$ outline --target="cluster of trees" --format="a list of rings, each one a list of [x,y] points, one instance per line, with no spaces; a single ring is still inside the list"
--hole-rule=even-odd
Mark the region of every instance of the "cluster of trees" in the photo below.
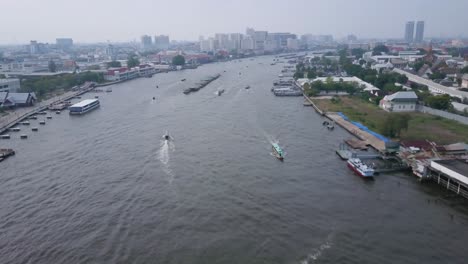
[[[408,129],[408,125],[411,118],[411,116],[407,114],[392,113],[392,114],[387,115],[386,119],[385,120],[382,124],[380,129],[382,134],[385,136],[392,138],[396,138],[401,136],[401,132],[406,130]]]
[[[387,46],[383,45],[376,45],[378,46],[374,47],[372,54],[373,56],[378,55],[382,55],[382,53],[389,53],[389,50]]]
[[[181,66],[185,65],[185,57],[181,55],[177,55],[172,58],[172,64],[176,66]]]
[[[310,96],[314,96],[318,95],[321,91],[324,91],[328,93],[331,92],[346,92],[351,95],[355,93],[359,87],[358,83],[354,82],[344,82],[341,78],[339,82],[335,82],[331,77],[328,77],[325,82],[323,82],[319,80],[315,81],[310,84],[311,85],[307,84],[304,85],[304,89],[307,95]]]
[[[451,101],[451,97],[450,96],[445,94],[445,95],[428,96],[424,101],[425,104],[430,107],[433,108],[441,110],[450,110],[452,107]]]
[[[137,56],[135,55],[137,54],[130,54],[127,61],[127,66],[128,68],[132,68],[140,65],[140,62]]]
[[[380,89],[384,91],[391,92],[401,91],[401,87],[395,86],[394,83],[406,84],[408,80],[407,76],[395,72],[378,74],[376,70],[372,69],[364,68],[358,65],[350,64],[346,64],[342,67],[349,75],[358,77],[364,81],[372,84]]]
[[[123,66],[121,64],[121,62],[117,61],[110,61],[112,62],[108,62],[107,65],[108,68],[115,68]]]
[[[38,78],[34,78],[24,79],[21,80],[21,92],[35,92],[38,97],[42,99],[46,97],[50,94],[58,90],[64,90],[66,91],[77,85],[81,85],[86,82],[90,81],[99,83],[104,81],[103,75],[101,73],[87,72],[76,74],[66,74],[55,76],[46,76]]]
[[[468,66],[464,66],[466,67],[462,68],[460,72],[463,74],[468,74]]]

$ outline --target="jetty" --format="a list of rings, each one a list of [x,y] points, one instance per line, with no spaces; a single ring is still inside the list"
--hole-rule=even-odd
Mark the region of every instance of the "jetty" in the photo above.
[[[196,92],[210,84],[212,82],[219,78],[221,75],[222,74],[218,74],[205,80],[201,80],[203,81],[199,83],[198,84],[196,87],[192,87],[184,90],[183,92],[184,94],[188,94],[194,92]]]
[[[14,117],[10,119],[5,118],[0,118],[0,134],[2,134],[10,128],[14,126],[18,123],[24,120],[29,118],[29,117],[37,114],[41,114],[46,110],[52,105],[59,105],[64,104],[72,99],[77,96],[87,93],[95,88],[95,83],[88,82],[83,85],[83,86],[76,90],[68,92],[62,97],[58,99],[56,97],[48,100],[44,102],[38,104],[38,106],[29,108],[17,109],[14,113]]]

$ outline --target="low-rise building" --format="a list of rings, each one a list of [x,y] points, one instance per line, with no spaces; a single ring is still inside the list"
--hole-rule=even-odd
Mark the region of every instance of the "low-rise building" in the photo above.
[[[18,79],[9,78],[5,79],[0,79],[0,92],[15,92],[19,90],[20,88],[20,80]]]
[[[416,94],[412,91],[406,91],[404,92],[399,92],[386,96],[380,101],[379,106],[384,110],[390,112],[411,112],[416,110],[416,106],[418,98]]]

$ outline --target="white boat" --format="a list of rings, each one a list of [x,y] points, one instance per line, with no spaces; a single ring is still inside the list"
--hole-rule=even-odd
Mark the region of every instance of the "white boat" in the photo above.
[[[87,99],[80,102],[69,107],[69,114],[72,115],[79,115],[84,114],[90,111],[99,107],[100,105],[100,103],[98,99]]]
[[[347,162],[348,167],[361,177],[370,178],[374,176],[374,172],[375,172],[373,168],[365,164],[358,158],[349,158]]]

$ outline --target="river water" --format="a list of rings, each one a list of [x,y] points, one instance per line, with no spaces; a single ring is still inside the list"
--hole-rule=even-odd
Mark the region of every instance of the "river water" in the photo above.
[[[384,174],[371,181],[365,181],[354,175],[334,153],[340,141],[350,136],[340,128],[330,132],[321,125],[323,119],[312,110],[302,105],[304,99],[275,97],[270,93],[271,84],[282,68],[282,63],[271,67],[272,57],[260,57],[255,59],[205,65],[195,70],[167,73],[112,86],[113,93],[87,94],[82,98],[92,98],[98,94],[102,107],[83,116],[69,116],[66,110],[40,127],[34,119],[31,126],[38,126],[40,132],[26,132],[30,138],[21,141],[18,134],[12,134],[12,139],[0,141],[1,146],[15,149],[17,153],[0,164],[0,263],[466,263],[468,235],[468,203],[433,184],[421,184],[414,177],[404,174]],[[222,73],[221,77],[197,93],[183,95],[182,90],[216,73]],[[285,162],[280,162],[270,154],[271,142],[279,142],[286,152]],[[160,138],[167,130],[175,140],[168,143]],[[225,89],[226,93],[219,97],[214,93],[219,89]]]

